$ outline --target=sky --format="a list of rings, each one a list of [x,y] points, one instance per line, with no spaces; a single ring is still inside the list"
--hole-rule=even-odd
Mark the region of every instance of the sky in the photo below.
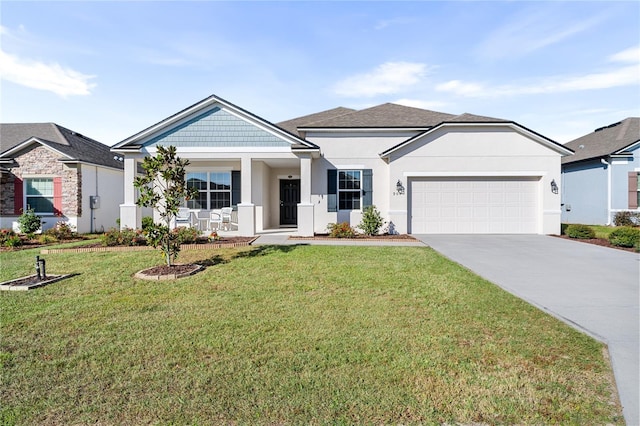
[[[640,116],[640,1],[625,2],[421,1],[402,2],[218,1],[0,1],[0,6],[0,121],[4,123],[54,122],[111,146],[213,94],[274,123],[340,106],[360,109],[390,102],[453,114],[469,113],[512,120],[561,144],[631,116]]]

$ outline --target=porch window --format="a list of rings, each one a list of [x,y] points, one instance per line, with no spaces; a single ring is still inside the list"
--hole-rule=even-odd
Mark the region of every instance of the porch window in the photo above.
[[[340,210],[359,210],[361,207],[361,182],[362,182],[360,170],[340,170],[338,173],[338,205]]]
[[[198,191],[195,198],[187,201],[186,206],[191,209],[200,209],[205,210],[218,209],[231,206],[231,193],[232,189],[231,178],[232,172],[193,172],[187,174],[187,187],[194,188]]]
[[[54,178],[29,178],[24,179],[25,189],[25,203],[26,207],[34,210],[38,214],[54,214]]]

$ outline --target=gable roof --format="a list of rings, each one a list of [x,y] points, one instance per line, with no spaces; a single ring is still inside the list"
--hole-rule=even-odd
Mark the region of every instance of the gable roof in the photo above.
[[[640,117],[630,117],[618,122],[597,129],[593,132],[569,142],[564,145],[575,151],[574,156],[563,158],[562,164],[566,164],[613,155],[621,154],[628,148],[640,141]]]
[[[135,134],[111,147],[111,150],[117,152],[121,150],[139,150],[143,144],[162,134],[178,128],[187,121],[207,114],[217,107],[222,107],[226,110],[231,111],[234,115],[247,121],[280,139],[287,141],[292,145],[292,149],[301,150],[319,150],[318,146],[301,138],[295,134],[268,121],[215,95],[212,95]]]
[[[60,161],[72,162],[77,161],[119,169],[124,169],[122,162],[115,159],[108,146],[85,136],[54,123],[1,123],[0,128],[0,159],[11,159],[16,152],[33,143],[39,143],[61,154]]]

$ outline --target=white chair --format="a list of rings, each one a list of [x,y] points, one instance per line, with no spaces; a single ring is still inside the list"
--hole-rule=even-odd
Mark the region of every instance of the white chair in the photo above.
[[[215,209],[210,212],[209,224],[211,232],[212,231],[214,230],[214,226],[215,224],[215,231],[219,231],[222,226],[222,213],[220,209]]]
[[[192,227],[194,224],[193,217],[193,213],[190,209],[186,208],[179,208],[177,214],[175,218],[175,226],[177,227],[181,226]]]
[[[232,214],[233,209],[230,207],[226,207],[221,209],[221,221],[222,227],[226,230],[231,230]]]

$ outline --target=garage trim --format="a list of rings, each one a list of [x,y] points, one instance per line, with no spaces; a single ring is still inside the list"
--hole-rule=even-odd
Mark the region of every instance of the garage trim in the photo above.
[[[403,175],[405,178],[416,177],[543,177],[547,175],[547,172],[537,171],[489,171],[491,172],[476,171],[433,172],[412,172],[404,172]]]

